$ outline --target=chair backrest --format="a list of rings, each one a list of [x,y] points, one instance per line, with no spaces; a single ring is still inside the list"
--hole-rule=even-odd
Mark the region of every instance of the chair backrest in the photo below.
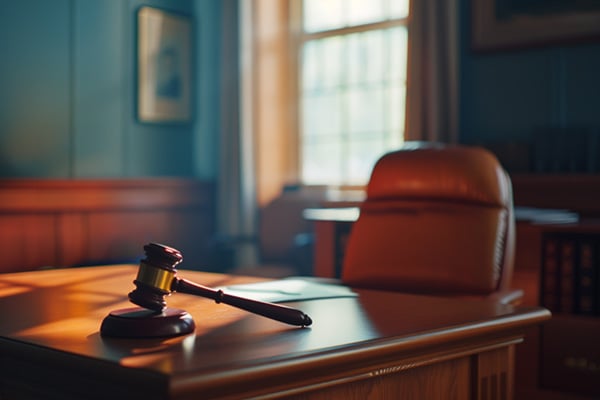
[[[367,194],[358,219],[353,226],[347,245],[341,280],[352,286],[435,294],[489,295],[508,288],[513,270],[515,231],[512,190],[510,178],[493,154],[480,147],[414,142],[408,142],[401,150],[384,155],[374,166],[367,188]]]

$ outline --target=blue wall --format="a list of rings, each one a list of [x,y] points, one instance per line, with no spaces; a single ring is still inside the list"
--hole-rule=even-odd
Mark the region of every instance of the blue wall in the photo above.
[[[172,0],[168,1],[112,0],[92,1],[70,0],[1,0],[0,8],[0,177],[49,177],[54,178],[174,176],[214,179],[216,175],[219,122],[219,59],[221,0]],[[135,34],[137,9],[144,3],[192,16],[195,23],[195,85],[194,122],[185,126],[140,124],[135,118]]]
[[[533,131],[541,127],[571,128],[575,126],[600,127],[600,53],[600,41],[567,45],[553,45],[479,53],[471,50],[470,2],[476,0],[461,0],[461,92],[460,99],[461,141],[470,143],[507,141],[530,142]]]
[[[223,2],[219,0],[95,0],[0,0],[0,177],[44,177],[55,178],[177,176],[213,179],[217,177],[220,132],[222,20]],[[461,38],[460,135],[461,142],[472,143],[505,141],[528,142],[533,130],[540,126],[568,127],[575,125],[600,127],[600,43],[540,47],[521,50],[475,53],[470,46],[470,0],[461,0]],[[191,15],[195,23],[195,120],[188,126],[139,124],[135,117],[135,18],[137,9],[144,3]]]

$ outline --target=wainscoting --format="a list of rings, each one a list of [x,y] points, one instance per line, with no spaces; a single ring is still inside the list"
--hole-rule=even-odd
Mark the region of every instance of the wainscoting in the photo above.
[[[179,268],[202,269],[207,253],[207,246],[215,231],[215,189],[213,183],[186,179],[149,179],[83,180],[12,179],[0,180],[0,272],[15,272],[52,267],[68,267],[103,263],[138,262],[143,255],[143,245],[149,242],[159,242],[179,249],[185,258]]]

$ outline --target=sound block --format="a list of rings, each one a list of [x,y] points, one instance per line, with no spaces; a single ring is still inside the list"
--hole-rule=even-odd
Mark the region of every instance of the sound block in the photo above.
[[[101,335],[107,337],[132,338],[146,338],[169,337],[187,334],[195,331],[195,324],[191,315],[184,310],[172,308],[167,308],[161,313],[138,307],[134,307],[112,311],[103,321],[100,330]]]

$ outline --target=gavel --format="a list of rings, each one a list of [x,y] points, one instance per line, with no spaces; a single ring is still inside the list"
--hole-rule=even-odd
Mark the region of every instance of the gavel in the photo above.
[[[221,303],[229,305],[288,324],[299,326],[308,326],[312,324],[311,318],[300,310],[277,304],[259,301],[227,294],[221,290],[217,290],[177,277],[177,271],[175,266],[182,262],[183,258],[181,253],[177,249],[157,243],[150,243],[144,246],[146,257],[141,260],[137,276],[134,282],[136,287],[128,296],[131,302],[144,308],[160,313],[167,307],[165,297],[175,292],[190,294],[212,299],[217,303]]]

